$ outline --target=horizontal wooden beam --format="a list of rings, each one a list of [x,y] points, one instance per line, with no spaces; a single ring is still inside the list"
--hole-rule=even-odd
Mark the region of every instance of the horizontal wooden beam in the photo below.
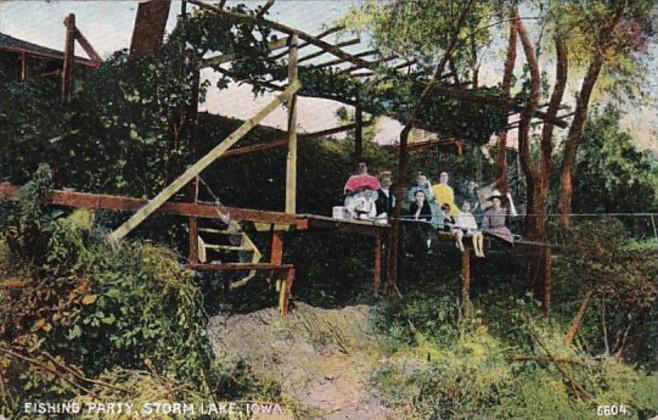
[[[334,60],[328,61],[314,66],[314,68],[322,68],[340,64],[345,62],[347,60],[341,59],[336,59]],[[370,50],[355,54],[352,56],[360,58],[368,56],[379,53],[379,49],[374,49]]]
[[[61,61],[64,59],[63,53],[54,53],[38,51],[28,49],[24,48],[7,46],[0,46],[0,51],[5,51],[22,54],[24,53],[31,57]],[[77,56],[73,59],[76,64],[94,68],[98,67],[99,63],[82,57]]]
[[[242,80],[237,78],[239,77],[236,74],[230,71],[221,68],[217,68],[216,71],[227,76],[231,78],[236,82],[241,84],[241,82],[263,87],[276,91],[284,91],[288,86],[281,86],[271,82],[265,81],[259,81],[247,79]]]
[[[387,234],[390,229],[389,224],[377,224],[370,221],[344,220],[340,219],[335,219],[330,217],[308,214],[303,215],[297,215],[308,220],[308,228],[316,228],[329,229],[342,232],[363,234],[364,235],[374,237],[379,237],[382,235]]]
[[[338,32],[346,28],[343,26],[337,26],[328,29],[317,35],[316,34],[316,38],[321,39],[333,33]],[[270,58],[274,60],[281,58],[289,54],[289,49],[282,52],[272,56]],[[304,42],[299,45],[298,50],[312,45],[312,44],[308,42]]]
[[[435,147],[439,147],[452,146],[462,142],[460,139],[454,138],[452,139],[438,139],[419,142],[412,142],[408,144],[407,149],[409,151],[420,150]],[[383,148],[392,151],[396,153],[399,152],[399,145],[384,145]]]
[[[96,210],[103,209],[117,211],[137,211],[149,202],[148,200],[122,196],[54,190],[49,199],[53,205]],[[230,207],[222,207],[222,212],[227,213],[235,220],[272,224],[279,224],[293,226],[298,229],[306,229],[308,224],[306,220],[281,212],[277,212]],[[213,219],[220,219],[216,206],[208,203],[197,203],[175,202],[169,201],[156,210],[156,213],[190,217]],[[19,187],[3,182],[0,186],[0,200],[13,200]]]
[[[300,30],[284,25],[280,23],[265,19],[258,19],[254,16],[236,12],[225,10],[198,0],[188,0],[188,3],[194,4],[203,9],[209,10],[240,22],[250,22],[256,24],[263,24],[275,30],[291,35],[296,34],[300,39],[318,47],[338,57],[357,65],[367,68],[369,67],[369,63],[348,53],[337,47],[314,36]]]
[[[327,53],[328,52],[324,50],[320,50],[320,51],[313,53],[303,57],[298,60],[298,63],[304,62],[318,57],[322,55]],[[341,47],[353,45],[360,43],[360,38],[354,38],[349,40],[340,42],[336,44],[337,47]]]
[[[230,157],[239,156],[276,148],[285,147],[288,145],[288,137],[271,141],[229,150],[217,159],[222,159]],[[352,130],[356,128],[356,124],[350,124],[348,125],[334,128],[312,133],[302,134],[299,135],[299,140],[308,140],[317,139],[346,131]],[[365,126],[372,124],[373,120],[370,120],[362,125]]]
[[[224,54],[208,58],[201,61],[199,68],[204,68],[212,66],[220,65],[229,62],[233,61],[239,56],[235,53],[231,53],[227,54]],[[289,37],[285,37],[269,42],[266,47],[271,51],[274,51],[286,47],[289,41]]]

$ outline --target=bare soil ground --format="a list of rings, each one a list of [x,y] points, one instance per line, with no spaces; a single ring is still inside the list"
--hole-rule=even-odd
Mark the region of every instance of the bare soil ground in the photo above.
[[[285,401],[289,401],[297,417],[324,419],[379,419],[398,418],[387,406],[385,401],[371,382],[372,375],[382,359],[381,348],[375,335],[370,332],[369,307],[362,305],[330,310],[317,308],[298,302],[287,318],[281,319],[276,308],[266,309],[248,314],[228,316],[220,315],[212,318],[207,327],[215,353],[222,363],[234,365],[240,362],[248,364],[256,375],[266,383],[280,384]],[[294,418],[289,412],[286,418]]]

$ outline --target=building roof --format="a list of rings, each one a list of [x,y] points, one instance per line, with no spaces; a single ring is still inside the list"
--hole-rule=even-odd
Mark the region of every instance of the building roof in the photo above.
[[[6,51],[18,53],[25,53],[32,56],[35,56],[53,60],[63,60],[64,56],[63,52],[26,41],[1,33],[0,34],[0,51]],[[87,58],[76,56],[74,61],[79,64],[92,67],[96,67],[97,63]]]

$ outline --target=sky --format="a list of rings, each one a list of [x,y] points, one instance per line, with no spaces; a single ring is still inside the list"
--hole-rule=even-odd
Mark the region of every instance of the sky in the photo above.
[[[64,48],[65,34],[63,19],[68,13],[76,13],[76,24],[102,57],[106,57],[118,49],[129,48],[138,1],[116,1],[14,0],[6,1],[0,0],[0,32],[35,43],[60,50]],[[341,17],[349,8],[358,4],[359,0],[277,0],[269,11],[268,18],[311,33],[319,33]],[[206,102],[201,105],[201,110],[245,120],[254,114],[271,99],[270,94],[254,98],[249,85],[233,85],[227,90],[209,89]],[[652,100],[647,106],[630,109],[625,119],[625,127],[632,131],[640,145],[658,152],[656,133],[658,110],[658,77],[651,77],[647,89]],[[299,132],[312,132],[337,126],[336,110],[343,105],[332,101],[300,97],[298,104]],[[487,52],[481,73],[481,80],[485,83],[495,84],[499,82],[502,53],[498,47],[499,43],[495,43]],[[376,141],[380,143],[390,143],[397,140],[401,127],[396,121],[384,119],[379,125]],[[263,121],[264,125],[285,129],[287,121],[286,111],[280,107]],[[173,30],[180,8],[180,1],[173,1],[167,25],[167,32]],[[367,40],[362,39],[361,44],[344,48],[348,51],[357,52],[368,49]],[[251,9],[263,4],[265,0],[249,1],[238,1],[228,0],[228,4],[246,3]],[[566,95],[565,102],[572,103],[579,81],[571,79],[572,92]],[[649,58],[655,71],[658,46],[654,43],[651,47]],[[315,51],[310,47],[299,52],[302,56]],[[541,67],[547,69],[550,76],[552,66],[545,64]],[[336,43],[335,34],[325,39]],[[528,21],[528,30],[533,33],[532,22]],[[211,72],[207,71],[203,75],[213,79]],[[333,59],[328,54],[322,60]],[[84,56],[81,49],[75,52]]]

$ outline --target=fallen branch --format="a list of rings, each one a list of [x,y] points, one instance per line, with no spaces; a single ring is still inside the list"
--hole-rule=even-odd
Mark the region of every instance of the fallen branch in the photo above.
[[[590,394],[579,385],[575,381],[571,375],[566,371],[559,360],[552,354],[544,344],[533,332],[529,330],[529,333],[533,339],[544,351],[550,359],[555,365],[558,370],[562,375],[569,383],[571,387],[572,391],[577,399],[580,399],[582,394],[583,399],[588,400],[592,398]]]
[[[47,352],[42,353],[52,362],[72,375],[78,379],[89,383],[113,389],[129,394],[133,394],[133,392],[125,388],[119,387],[102,381],[89,378],[84,375],[79,371],[59,361]]]
[[[79,384],[62,374],[60,372],[44,363],[37,360],[12,351],[6,348],[0,347],[0,351],[12,357],[29,363],[61,379],[72,386],[95,398],[99,397],[95,392]]]

